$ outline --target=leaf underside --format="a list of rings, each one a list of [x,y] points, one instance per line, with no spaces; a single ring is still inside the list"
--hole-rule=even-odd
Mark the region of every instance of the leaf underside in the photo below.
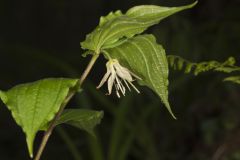
[[[50,79],[45,79],[30,83],[18,85],[9,90],[5,92],[2,91],[0,95],[2,100],[11,112],[17,124],[21,126],[26,135],[26,137],[29,153],[32,158],[33,155],[33,143],[37,132],[43,127],[47,125],[54,117],[56,113],[60,108],[61,105],[68,94],[70,88],[73,88],[76,84],[78,80],[77,79],[57,78],[48,78]]]
[[[97,111],[82,109],[65,109],[63,113],[57,122],[57,125],[61,124],[65,124],[64,123],[78,128],[84,130],[88,132],[89,134],[94,135],[94,134],[93,130],[96,125],[100,123],[102,118],[103,118],[103,111]]]
[[[112,58],[116,58],[124,66],[130,69],[132,72],[137,74],[142,80],[137,81],[140,83],[147,86],[153,90],[159,96],[166,107],[173,117],[176,118],[171,110],[168,100],[168,63],[166,58],[165,51],[161,45],[157,44],[155,37],[152,35],[140,35],[130,39],[123,44],[117,47],[111,49],[105,50],[110,56]]]

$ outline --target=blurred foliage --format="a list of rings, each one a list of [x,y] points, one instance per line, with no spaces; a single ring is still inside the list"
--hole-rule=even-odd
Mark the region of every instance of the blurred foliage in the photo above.
[[[196,77],[185,75],[181,72],[171,70],[170,81],[170,101],[178,120],[173,120],[165,109],[158,106],[162,105],[155,94],[146,88],[141,88],[142,95],[131,93],[122,99],[106,96],[101,92],[96,90],[95,87],[105,71],[104,60],[100,59],[89,77],[89,81],[84,86],[85,91],[75,97],[69,106],[79,106],[87,109],[91,108],[105,111],[105,116],[102,123],[96,131],[97,138],[90,137],[86,134],[71,127],[56,129],[43,156],[44,160],[56,159],[60,160],[73,159],[78,160],[82,159],[105,160],[136,160],[177,160],[181,159],[190,160],[238,160],[240,144],[240,126],[239,109],[240,86],[222,81],[224,75],[220,73],[204,73]],[[105,14],[112,10],[121,9],[125,10],[135,5],[143,4],[168,5],[172,6],[188,4],[187,0],[175,1],[157,0],[115,1],[111,0],[101,1],[67,1],[63,0],[33,1],[12,1],[2,0],[0,4],[0,16],[2,20],[0,42],[0,71],[1,75],[0,82],[0,89],[7,89],[16,84],[36,80],[41,78],[66,76],[71,77],[78,77],[83,70],[88,60],[82,58],[79,43],[96,25],[100,16]],[[148,32],[156,35],[159,43],[166,47],[166,53],[180,56],[194,62],[214,60],[223,61],[231,56],[236,57],[236,66],[240,64],[240,27],[239,0],[216,0],[206,1],[200,0],[198,6],[191,10],[173,16],[159,25],[151,28]],[[19,127],[16,126],[6,108],[1,103],[0,112],[0,159],[9,160],[26,159],[27,155],[24,138]]]
[[[235,65],[235,60],[233,57],[229,57],[226,61],[222,62],[214,61],[205,61],[197,63],[191,62],[182,58],[182,57],[172,55],[168,55],[168,58],[169,66],[176,70],[184,70],[185,73],[189,73],[193,72],[195,76],[196,76],[201,73],[209,71],[215,71],[220,72],[229,73],[237,71],[240,71],[240,67],[236,66]],[[233,78],[232,80],[234,80]],[[237,81],[237,78],[236,79]]]

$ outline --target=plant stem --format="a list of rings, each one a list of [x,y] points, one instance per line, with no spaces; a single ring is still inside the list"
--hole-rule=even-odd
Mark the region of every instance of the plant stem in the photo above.
[[[70,100],[76,93],[78,91],[74,90],[70,90],[67,96],[61,105],[60,109],[59,110],[54,118],[51,123],[49,127],[46,132],[45,132],[41,143],[35,158],[33,159],[36,160],[40,160],[42,154],[50,136],[51,136],[52,132],[56,125],[57,120],[58,120],[62,113],[64,109]],[[95,54],[91,59],[88,65],[81,76],[78,82],[79,87],[81,87],[82,84],[90,72],[97,59],[99,56],[99,54]]]

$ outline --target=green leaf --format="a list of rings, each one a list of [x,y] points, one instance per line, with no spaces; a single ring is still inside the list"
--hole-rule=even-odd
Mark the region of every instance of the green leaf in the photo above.
[[[167,57],[169,64],[169,66],[177,70],[185,70],[185,73],[190,73],[192,70],[194,73],[194,75],[197,75],[204,72],[211,71],[211,70],[214,71],[228,73],[239,71],[240,71],[240,67],[236,66],[235,65],[235,60],[233,57],[229,57],[226,61],[222,62],[214,61],[206,61],[197,63],[191,62],[181,57],[172,55],[168,55]]]
[[[114,12],[110,12],[107,16],[102,16],[100,19],[99,26],[102,26],[107,23],[107,22],[112,20],[115,19],[115,18],[123,15],[121,11],[119,10],[118,10]]]
[[[107,48],[112,46],[116,43],[123,38],[130,38],[137,34],[139,34],[146,30],[149,27],[160,22],[163,19],[177,12],[193,7],[197,2],[189,5],[177,7],[168,7],[149,5],[143,5],[134,7],[128,10],[124,15],[120,11],[112,12],[107,16],[101,18],[99,26],[95,29],[92,33],[88,34],[85,41],[81,43],[82,48],[94,51],[96,53],[100,53],[103,48]]]
[[[157,44],[154,35],[140,35],[130,39],[123,44],[117,47],[110,49],[106,50],[110,57],[118,60],[121,64],[129,69],[134,73],[138,75],[143,80],[137,81],[140,83],[147,86],[157,93],[173,117],[175,117],[171,110],[168,100],[168,63],[166,57],[165,52],[162,46]]]
[[[65,123],[78,128],[86,131],[92,135],[94,135],[94,134],[93,130],[96,125],[100,123],[102,118],[103,118],[103,111],[97,111],[82,109],[65,109],[63,113],[57,122],[57,125]]]
[[[18,125],[21,126],[26,135],[26,138],[29,152],[31,157],[33,156],[33,144],[36,134],[42,127],[47,125],[53,118],[68,94],[70,88],[74,88],[77,83],[78,79],[54,78],[48,78],[50,79],[45,79],[30,83],[18,85],[9,90],[5,92],[0,92],[0,96],[2,100],[6,105],[11,112],[13,117]]]
[[[7,102],[7,98],[6,94],[2,91],[0,89],[0,97],[1,99],[4,103]]]
[[[224,81],[228,81],[238,84],[240,84],[240,76],[230,76],[232,77],[228,77],[224,79]]]

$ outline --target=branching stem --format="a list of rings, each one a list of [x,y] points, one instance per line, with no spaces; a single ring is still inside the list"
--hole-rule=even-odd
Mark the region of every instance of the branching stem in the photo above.
[[[49,138],[51,136],[52,132],[56,125],[57,120],[59,119],[64,109],[70,100],[76,93],[78,91],[74,90],[71,90],[67,96],[64,101],[61,105],[60,109],[57,113],[55,117],[52,121],[49,127],[46,132],[45,132],[41,142],[40,146],[34,159],[35,160],[40,160],[42,154],[45,148]],[[99,54],[94,54],[88,65],[81,76],[78,82],[79,87],[81,87],[82,84],[90,72],[97,59],[99,56]]]

